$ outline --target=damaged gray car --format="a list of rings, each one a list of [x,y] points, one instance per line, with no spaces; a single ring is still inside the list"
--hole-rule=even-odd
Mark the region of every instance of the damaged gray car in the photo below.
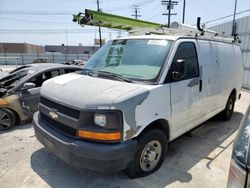
[[[40,98],[40,89],[44,81],[57,76],[64,74],[81,70],[80,66],[73,66],[51,63],[41,64],[32,64],[26,65],[19,67],[11,72],[6,76],[0,79],[0,131],[5,130],[11,129],[16,123],[20,123],[27,122],[31,120],[34,112],[38,111],[38,105]]]

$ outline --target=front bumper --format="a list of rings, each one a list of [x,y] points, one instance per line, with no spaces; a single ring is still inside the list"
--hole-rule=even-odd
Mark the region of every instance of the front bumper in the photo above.
[[[36,137],[50,152],[55,154],[59,158],[68,164],[74,167],[88,169],[101,172],[112,172],[119,171],[126,168],[133,158],[136,150],[137,145],[137,141],[135,140],[126,141],[122,143],[109,144],[103,143],[99,143],[81,140],[73,139],[66,136],[54,130],[47,126],[44,122],[40,120],[39,112],[35,112],[33,119],[33,123]]]

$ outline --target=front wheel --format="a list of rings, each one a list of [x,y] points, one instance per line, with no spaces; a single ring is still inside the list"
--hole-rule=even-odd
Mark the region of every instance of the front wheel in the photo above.
[[[158,170],[161,166],[164,160],[167,148],[167,139],[165,134],[162,130],[158,129],[151,129],[144,133],[140,139],[139,138],[138,147],[136,153],[133,160],[129,166],[126,170],[128,176],[132,178],[144,177],[145,176],[149,175]]]
[[[15,124],[16,120],[16,117],[14,113],[10,110],[4,108],[0,108],[0,131],[3,131],[11,129]]]

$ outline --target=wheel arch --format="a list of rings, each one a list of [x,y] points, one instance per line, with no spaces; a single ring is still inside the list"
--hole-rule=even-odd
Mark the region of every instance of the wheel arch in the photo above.
[[[14,114],[16,118],[16,120],[15,125],[17,123],[21,123],[22,121],[19,113],[15,110],[11,108],[7,108],[9,107],[5,108],[7,109],[14,113]]]
[[[166,136],[168,141],[169,141],[170,137],[170,129],[169,122],[165,119],[158,119],[152,122],[147,126],[139,133],[138,137],[141,137],[143,134],[151,129],[156,129],[154,128],[160,129],[164,132]]]
[[[236,100],[237,92],[235,88],[231,91],[231,92],[229,96],[229,97],[233,94],[235,98],[233,99]]]

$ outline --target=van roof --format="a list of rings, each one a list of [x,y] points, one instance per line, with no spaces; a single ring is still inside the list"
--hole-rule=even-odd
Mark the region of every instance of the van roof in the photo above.
[[[238,45],[238,43],[232,43],[232,41],[228,38],[215,37],[211,38],[205,36],[200,37],[196,37],[181,35],[163,35],[152,34],[148,35],[132,35],[124,37],[116,38],[112,40],[127,39],[153,39],[170,40],[175,41],[181,38],[195,39],[208,41],[212,41],[224,43],[236,45]]]

